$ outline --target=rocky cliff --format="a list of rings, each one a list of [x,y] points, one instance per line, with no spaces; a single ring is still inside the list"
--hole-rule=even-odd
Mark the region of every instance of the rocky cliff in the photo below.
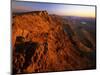
[[[25,73],[42,72],[60,71],[70,70],[74,70],[85,69],[95,68],[95,62],[93,62],[94,59],[88,54],[91,54],[92,51],[90,50],[93,48],[89,48],[83,45],[77,38],[72,28],[68,24],[67,27],[68,31],[64,31],[63,25],[62,18],[53,15],[49,15],[47,11],[32,11],[34,12],[21,13],[17,14],[13,14],[12,31],[12,38],[13,56],[13,73]]]

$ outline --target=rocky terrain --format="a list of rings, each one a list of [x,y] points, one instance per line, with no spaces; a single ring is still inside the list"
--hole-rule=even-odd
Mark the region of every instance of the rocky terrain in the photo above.
[[[47,11],[32,11],[34,12],[18,13],[13,13],[12,22],[12,41],[13,59],[12,63],[13,65],[13,73],[15,74],[26,73],[43,72],[62,71],[76,70],[95,69],[96,67],[95,44],[93,44],[93,40],[89,38],[89,34],[86,38],[84,43],[80,41],[76,33],[73,28],[68,21],[64,22],[62,18],[60,16],[54,15],[49,15]],[[90,33],[83,31],[84,35],[86,35]]]

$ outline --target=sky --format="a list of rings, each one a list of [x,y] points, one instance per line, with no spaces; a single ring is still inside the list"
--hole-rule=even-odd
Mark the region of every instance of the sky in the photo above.
[[[34,2],[27,2],[23,1],[25,2],[20,1],[14,2],[16,1],[12,2],[12,11],[15,12],[25,12],[36,11],[45,10],[50,14],[54,14],[64,16],[72,16],[87,17],[95,17],[95,6],[90,6],[76,5],[62,4],[47,3],[43,3],[42,1],[42,3]]]

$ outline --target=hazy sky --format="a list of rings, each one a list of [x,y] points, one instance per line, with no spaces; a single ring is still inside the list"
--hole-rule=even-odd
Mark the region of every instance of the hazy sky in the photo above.
[[[43,3],[29,2],[12,2],[12,9],[13,7],[12,11],[17,12],[33,11],[40,10],[47,10],[50,14],[54,14],[66,16],[73,16],[88,17],[95,17],[95,6],[87,6],[75,5],[71,5],[65,4],[67,5],[63,4],[57,4]]]

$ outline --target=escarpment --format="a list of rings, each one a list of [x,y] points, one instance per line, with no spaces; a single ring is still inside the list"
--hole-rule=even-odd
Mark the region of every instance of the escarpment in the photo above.
[[[92,58],[91,60],[87,52],[82,50],[80,50],[79,44],[76,44],[80,42],[78,41],[73,40],[73,35],[69,34],[71,33],[74,34],[73,31],[74,30],[69,28],[70,33],[64,31],[63,27],[63,23],[60,17],[58,19],[57,17],[59,16],[50,16],[47,11],[34,11],[32,12],[22,13],[18,14],[14,14],[12,28],[12,35],[13,59],[13,73],[26,73],[41,72],[58,71],[72,70],[85,69],[94,68],[95,66],[95,62],[92,62]],[[74,38],[78,38],[76,37],[74,36]],[[86,49],[85,47],[84,49]]]

